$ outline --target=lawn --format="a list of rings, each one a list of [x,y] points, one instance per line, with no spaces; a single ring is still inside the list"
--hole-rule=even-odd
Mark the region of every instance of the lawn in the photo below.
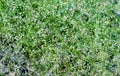
[[[120,76],[120,13],[119,15],[120,9],[120,0],[0,0],[0,74],[4,76],[4,75],[8,75],[13,72],[17,75],[14,76]]]

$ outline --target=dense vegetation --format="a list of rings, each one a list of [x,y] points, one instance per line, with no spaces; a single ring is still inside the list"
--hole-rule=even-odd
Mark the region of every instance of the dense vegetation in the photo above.
[[[120,4],[118,0],[0,0],[0,66],[4,65],[4,67],[7,67],[7,72],[3,72],[2,67],[0,67],[1,76],[3,74],[8,74],[11,72],[15,72],[17,76],[46,76],[61,76],[59,75],[66,76],[120,76],[120,17],[119,13]]]

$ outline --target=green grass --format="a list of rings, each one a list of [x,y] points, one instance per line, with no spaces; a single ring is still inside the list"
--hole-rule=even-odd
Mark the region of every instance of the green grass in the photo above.
[[[119,76],[120,74],[120,21],[120,17],[117,16],[114,12],[118,10],[119,5],[111,0],[56,0],[15,0],[17,1],[9,0],[1,0],[0,3],[0,40],[1,38],[0,44],[1,42],[0,47],[7,48],[7,47],[11,48],[8,44],[12,44],[12,48],[15,49],[16,50],[20,48],[24,49],[26,58],[33,64],[32,67],[34,67],[35,72],[39,74],[40,75],[46,75],[50,74],[53,76],[80,76],[78,75],[85,76]]]

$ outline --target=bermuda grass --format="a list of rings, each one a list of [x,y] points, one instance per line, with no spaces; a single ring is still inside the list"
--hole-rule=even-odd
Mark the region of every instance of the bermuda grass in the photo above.
[[[120,1],[118,0],[0,0],[0,48],[6,49],[7,48],[19,52],[24,52],[24,54],[26,58],[30,63],[31,67],[33,67],[33,71],[39,76],[95,76],[119,76],[120,74],[120,16],[119,16],[115,13],[120,10],[120,5],[119,7]]]

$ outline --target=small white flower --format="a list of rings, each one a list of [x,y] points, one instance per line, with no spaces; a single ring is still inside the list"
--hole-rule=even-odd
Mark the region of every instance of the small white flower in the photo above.
[[[115,13],[120,16],[120,10]]]

